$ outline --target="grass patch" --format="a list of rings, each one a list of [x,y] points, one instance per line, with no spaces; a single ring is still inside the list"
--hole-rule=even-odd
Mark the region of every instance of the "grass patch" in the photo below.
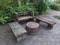
[[[60,19],[60,16],[53,16],[55,17],[53,18]]]

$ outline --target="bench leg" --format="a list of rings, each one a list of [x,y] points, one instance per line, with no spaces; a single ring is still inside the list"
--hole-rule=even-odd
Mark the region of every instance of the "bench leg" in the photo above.
[[[40,20],[36,19],[36,22],[39,23],[40,23]]]
[[[53,27],[53,25],[49,24],[48,24],[47,28],[50,29],[54,28]]]

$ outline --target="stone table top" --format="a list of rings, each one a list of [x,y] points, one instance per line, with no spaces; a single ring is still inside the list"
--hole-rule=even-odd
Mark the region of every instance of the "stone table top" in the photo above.
[[[39,24],[35,22],[28,22],[26,25],[27,27],[32,28],[38,28],[39,26]]]

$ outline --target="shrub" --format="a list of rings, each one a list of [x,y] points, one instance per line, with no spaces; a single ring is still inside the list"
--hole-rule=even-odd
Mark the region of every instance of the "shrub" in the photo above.
[[[42,14],[41,13],[47,12],[46,11],[48,8],[48,0],[37,0],[39,1],[35,0],[30,0],[31,1],[29,2],[29,0],[21,0],[17,0],[17,2],[16,4],[16,0],[1,0],[0,3],[0,23],[4,24],[5,23],[10,22],[8,21],[12,21],[12,14],[15,12],[22,12],[31,10],[34,11],[36,16],[40,14],[38,13]],[[30,3],[31,3],[32,4],[28,4],[28,2]],[[20,5],[22,6],[17,6]],[[34,6],[33,7],[33,5],[34,5]]]
[[[57,3],[57,4],[50,5],[50,8],[54,10],[60,10],[60,4]]]
[[[13,0],[0,0],[0,10],[4,10],[5,9],[9,6],[13,6]]]
[[[10,17],[5,16],[7,17],[0,17],[0,24],[4,24],[8,21],[6,20]]]
[[[16,7],[13,9],[17,12],[22,12],[30,10],[35,11],[36,11],[36,8],[34,6],[24,5],[20,7]]]
[[[32,10],[33,11],[37,14],[36,15],[39,13],[36,13],[37,11],[37,9],[33,6],[28,5],[24,5],[20,7],[11,7],[11,6],[7,8],[3,11],[4,10],[0,10],[0,24],[4,24],[8,22],[12,21],[12,14],[15,12],[22,12]]]
[[[36,6],[28,5],[24,5],[20,7],[16,7],[13,9],[17,12],[22,12],[31,10],[35,12],[35,15],[38,15],[40,13],[36,10],[38,9],[34,7]]]
[[[8,7],[8,8],[4,10],[0,10],[0,24],[4,24],[8,22],[12,21],[12,16],[13,12],[15,12],[13,8],[14,7]]]
[[[4,11],[1,11],[0,9],[0,24],[3,24],[7,22],[7,19],[9,19],[9,17],[5,15]]]
[[[53,18],[60,19],[60,16],[53,16],[55,17]]]
[[[48,0],[37,0],[39,1],[35,0],[33,2],[38,10],[40,14],[42,14],[46,12],[49,7],[48,2]]]

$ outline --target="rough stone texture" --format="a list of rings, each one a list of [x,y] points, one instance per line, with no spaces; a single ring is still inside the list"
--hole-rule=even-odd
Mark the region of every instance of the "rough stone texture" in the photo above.
[[[49,18],[53,19],[56,23],[53,28],[54,29],[46,29],[47,24],[46,26],[46,24],[42,22],[40,23],[40,27],[38,35],[34,36],[28,35],[28,37],[27,38],[23,40],[18,43],[15,41],[15,38],[12,32],[11,31],[11,30],[7,24],[5,25],[0,25],[0,45],[60,45],[60,20],[54,18],[52,17],[56,15],[60,16],[60,12],[56,11],[48,11],[51,13],[47,14],[46,13],[47,18]],[[24,28],[26,23],[25,24],[21,23],[21,24]],[[44,17],[45,17],[45,16],[44,15]]]
[[[35,22],[28,22],[26,25],[27,34],[36,35],[34,34],[38,33],[39,29],[37,28],[39,28],[39,24]]]
[[[35,22],[29,22],[25,25],[29,28],[38,28],[39,26],[39,24]]]
[[[43,22],[53,25],[56,23],[54,22],[52,22],[54,21],[48,18],[42,17],[37,16],[39,17],[36,17],[37,19]]]
[[[18,22],[11,22],[13,23],[9,23],[9,25],[14,34],[17,39],[17,41],[21,40],[27,37],[26,36],[26,35],[23,34],[27,32]]]

